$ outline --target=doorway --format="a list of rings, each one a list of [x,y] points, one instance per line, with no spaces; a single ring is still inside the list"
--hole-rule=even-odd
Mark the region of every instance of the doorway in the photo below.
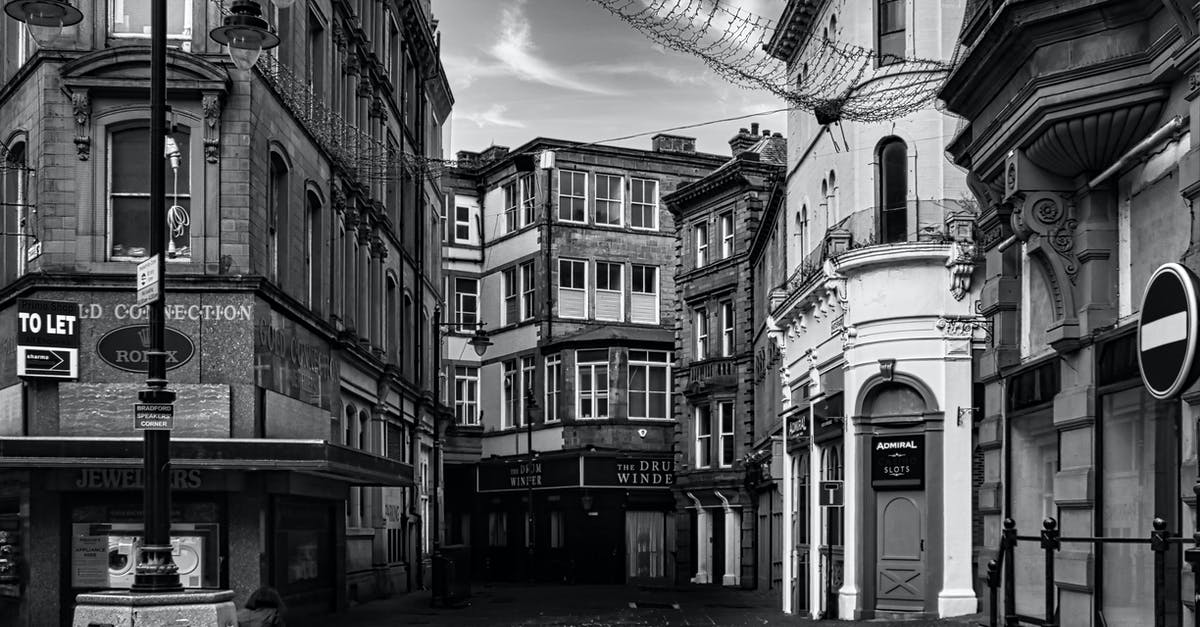
[[[666,551],[665,547],[667,516],[662,511],[626,511],[626,575],[628,583],[662,583],[666,581]]]
[[[878,514],[877,541],[878,558],[876,564],[876,609],[884,611],[923,611],[925,601],[925,549],[924,492],[915,491],[879,492],[876,497]]]

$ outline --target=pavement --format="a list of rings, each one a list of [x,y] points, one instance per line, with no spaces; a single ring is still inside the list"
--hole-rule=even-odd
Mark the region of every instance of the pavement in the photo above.
[[[903,627],[978,627],[986,622],[983,615],[937,620],[887,621],[880,620],[856,621],[810,620],[784,614],[778,610],[779,596],[774,592],[750,591],[712,586],[659,587],[543,584],[535,585],[503,584],[474,584],[469,602],[460,608],[432,608],[430,591],[419,591],[359,604],[342,613],[328,616],[287,616],[288,627],[348,626],[363,627],[387,627],[402,625],[513,627],[540,625],[564,627],[669,626],[696,625],[731,627],[771,625],[792,625],[838,627],[854,624]]]

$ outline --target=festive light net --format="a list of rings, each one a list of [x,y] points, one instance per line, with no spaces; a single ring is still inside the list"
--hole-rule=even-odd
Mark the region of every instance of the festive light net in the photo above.
[[[952,66],[944,61],[880,55],[874,50],[810,33],[794,63],[795,75],[791,77],[787,65],[764,50],[778,27],[773,21],[721,0],[592,0],[640,32],[664,47],[698,57],[723,79],[739,87],[767,91],[785,100],[790,106],[813,111],[822,123],[841,119],[865,122],[892,120],[933,105],[938,90]]]

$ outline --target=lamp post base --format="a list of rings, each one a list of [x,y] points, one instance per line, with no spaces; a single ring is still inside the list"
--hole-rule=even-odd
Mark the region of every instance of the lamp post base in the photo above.
[[[234,593],[228,590],[163,593],[102,592],[77,595],[72,625],[78,627],[101,624],[125,627],[157,627],[165,625],[188,625],[192,627],[224,627],[237,624],[236,607],[233,601]]]

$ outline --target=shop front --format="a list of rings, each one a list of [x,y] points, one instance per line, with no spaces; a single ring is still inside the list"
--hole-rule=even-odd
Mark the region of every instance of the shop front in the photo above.
[[[581,583],[666,583],[674,578],[674,564],[669,547],[674,547],[673,502],[670,489],[674,481],[674,461],[663,455],[626,456],[567,451],[520,457],[487,459],[476,466],[475,496],[469,504],[460,499],[458,507],[471,506],[471,512],[449,512],[450,521],[469,520],[474,572],[482,579],[503,580],[510,579]]]

